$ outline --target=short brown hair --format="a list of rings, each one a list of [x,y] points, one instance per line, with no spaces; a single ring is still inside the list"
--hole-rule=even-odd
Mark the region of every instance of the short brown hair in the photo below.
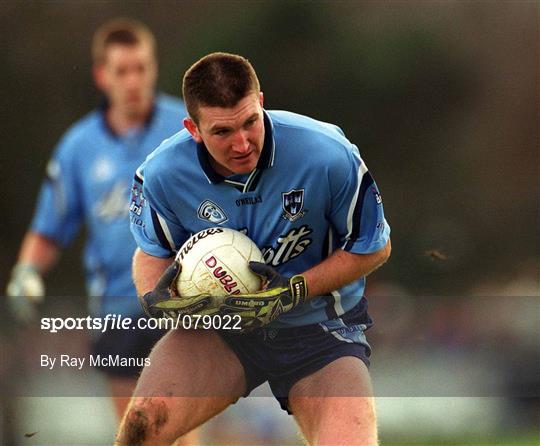
[[[148,27],[142,23],[136,20],[128,18],[117,18],[105,23],[98,28],[94,35],[92,45],[92,56],[95,64],[101,64],[105,62],[106,50],[110,45],[117,44],[130,46],[137,45],[144,42],[151,46],[152,51],[155,51],[156,44],[154,36]]]
[[[197,123],[197,114],[199,106],[233,107],[242,99],[252,92],[259,93],[260,85],[256,74],[250,62],[242,56],[220,52],[216,52],[205,56],[192,65],[184,75],[182,87],[183,98],[188,112],[192,119]]]

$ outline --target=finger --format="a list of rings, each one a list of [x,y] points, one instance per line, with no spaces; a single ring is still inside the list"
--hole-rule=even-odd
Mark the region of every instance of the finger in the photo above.
[[[173,298],[154,303],[151,307],[162,310],[174,310],[184,314],[197,314],[208,308],[211,308],[212,304],[212,297],[208,295],[200,295],[193,298]]]
[[[149,317],[156,317],[157,313],[155,313],[151,307],[151,303],[154,301],[154,297],[151,292],[143,296],[139,296],[138,298],[142,308],[145,314]]]
[[[165,271],[160,278],[155,288],[157,290],[167,290],[170,286],[181,270],[179,262],[174,261]]]
[[[279,274],[270,266],[266,264],[261,262],[252,261],[248,264],[251,271],[260,276],[264,279],[271,280]]]
[[[157,301],[151,304],[153,308],[156,308],[164,310],[167,309],[173,309],[173,310],[182,308],[187,304],[188,300],[189,299],[174,298],[173,296],[173,298],[162,300]]]

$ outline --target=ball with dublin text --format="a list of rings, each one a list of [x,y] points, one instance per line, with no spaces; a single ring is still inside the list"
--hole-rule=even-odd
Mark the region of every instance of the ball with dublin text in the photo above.
[[[215,227],[203,230],[190,237],[179,250],[176,257],[182,268],[176,284],[180,296],[188,297],[203,294],[218,296],[254,292],[261,290],[261,279],[249,269],[248,262],[253,261],[264,262],[262,253],[252,240],[241,232],[226,228]]]

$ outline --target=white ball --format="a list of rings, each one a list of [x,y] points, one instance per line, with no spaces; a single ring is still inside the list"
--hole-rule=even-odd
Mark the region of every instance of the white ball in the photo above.
[[[254,292],[261,290],[261,279],[248,268],[248,261],[264,262],[262,253],[252,240],[240,232],[226,228],[214,227],[196,233],[182,245],[177,254],[176,259],[181,265],[182,269],[176,284],[180,295],[187,297],[204,293],[216,296]]]

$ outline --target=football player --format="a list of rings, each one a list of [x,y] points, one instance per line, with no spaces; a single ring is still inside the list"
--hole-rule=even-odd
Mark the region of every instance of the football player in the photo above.
[[[215,52],[200,59],[184,74],[183,93],[189,116],[183,121],[186,128],[165,142],[138,168],[133,187],[132,204],[141,214],[132,216],[132,229],[139,247],[134,258],[134,279],[143,306],[149,315],[242,314],[242,330],[178,330],[167,333],[150,355],[151,364],[144,369],[118,435],[117,444],[167,444],[212,417],[267,380],[282,408],[293,414],[309,444],[377,445],[376,417],[368,368],[371,350],[364,333],[372,324],[364,295],[365,277],[385,262],[390,254],[390,229],[385,219],[380,192],[359,152],[338,127],[290,112],[265,110],[257,76],[250,63],[241,56]],[[203,294],[193,298],[177,297],[174,284],[181,267],[173,255],[191,234],[217,225],[243,231],[262,249],[266,263],[250,263],[251,269],[265,280],[266,286],[260,292],[211,298]]]
[[[94,81],[105,97],[104,104],[74,124],[62,137],[47,167],[45,180],[40,192],[34,218],[25,236],[7,288],[10,308],[19,320],[28,322],[37,317],[36,303],[43,299],[45,290],[42,277],[53,267],[62,249],[66,248],[82,226],[86,225],[87,237],[84,258],[91,315],[98,317],[114,314],[136,319],[144,316],[137,299],[131,275],[131,261],[136,245],[129,229],[129,205],[130,187],[135,170],[151,151],[165,139],[182,128],[182,120],[186,114],[183,102],[179,99],[156,92],[157,66],[155,40],[150,30],[140,22],[129,19],[116,19],[102,25],[95,33],[92,48]],[[95,355],[117,355],[130,358],[145,357],[163,332],[156,330],[109,330],[93,334],[92,351]],[[139,367],[110,367],[103,369],[108,379],[118,415],[122,415],[140,372]]]

